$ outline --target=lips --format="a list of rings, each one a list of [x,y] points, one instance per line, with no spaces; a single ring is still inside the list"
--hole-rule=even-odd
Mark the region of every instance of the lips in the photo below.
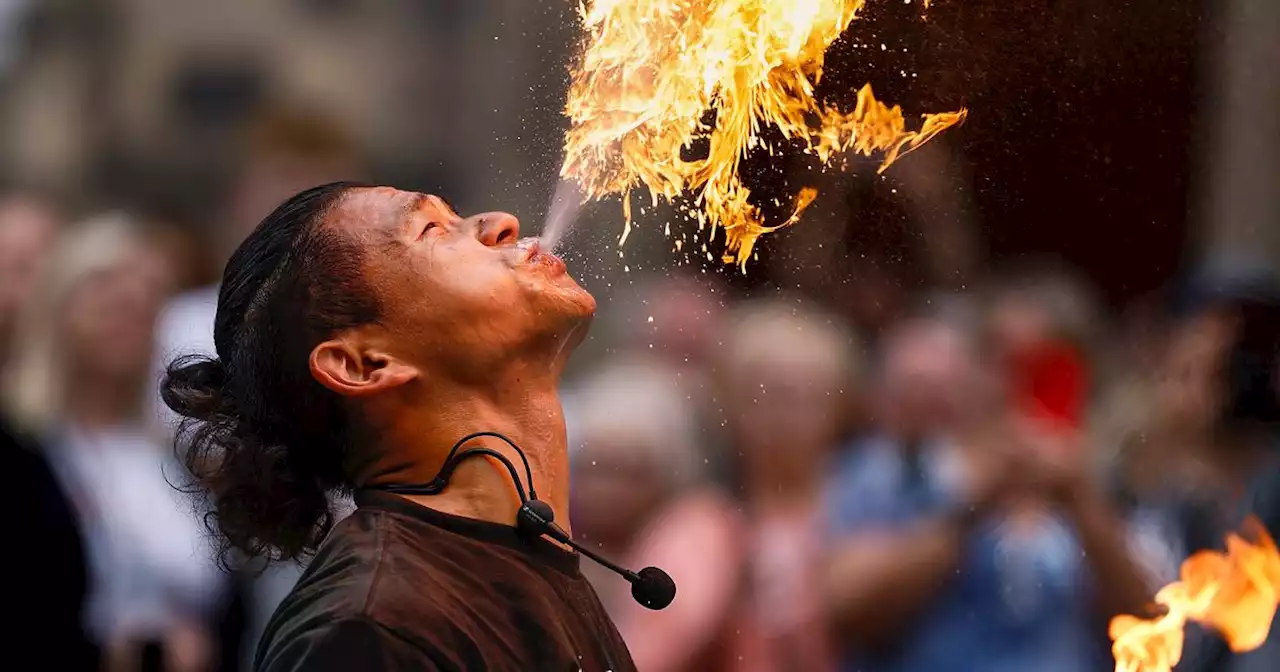
[[[545,267],[555,272],[563,272],[565,268],[564,262],[558,257],[548,252],[543,251],[538,238],[525,238],[516,243],[520,265],[533,265]]]
[[[516,242],[516,247],[519,252],[518,260],[522,264],[529,263],[541,252],[541,246],[538,238],[526,238]]]

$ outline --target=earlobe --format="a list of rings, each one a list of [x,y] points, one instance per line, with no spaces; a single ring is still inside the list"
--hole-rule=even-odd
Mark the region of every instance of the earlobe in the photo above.
[[[417,376],[417,369],[383,353],[361,352],[351,344],[337,338],[317,345],[311,352],[309,364],[312,375],[318,382],[333,391],[344,396],[363,396],[387,390],[408,382]]]

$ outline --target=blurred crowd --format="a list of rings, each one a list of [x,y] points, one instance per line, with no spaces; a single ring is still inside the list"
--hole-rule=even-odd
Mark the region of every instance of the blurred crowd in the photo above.
[[[1148,614],[1155,589],[1177,577],[1181,560],[1198,549],[1217,547],[1252,514],[1273,529],[1280,518],[1280,387],[1280,307],[1264,275],[1187,271],[1145,310],[1116,316],[1096,301],[1086,279],[1044,263],[989,271],[966,288],[892,292],[876,299],[875,321],[818,297],[766,287],[739,291],[697,271],[629,275],[637,300],[603,305],[593,338],[603,353],[564,382],[572,456],[574,535],[628,566],[664,566],[681,586],[674,605],[656,614],[627,599],[626,585],[607,572],[591,577],[643,672],[744,671],[1106,670],[1111,666],[1106,623],[1116,613]],[[0,195],[0,326],[5,448],[17,513],[41,501],[39,519],[22,521],[33,552],[20,552],[35,590],[26,619],[33,638],[55,629],[79,634],[56,648],[71,670],[96,660],[107,670],[242,670],[258,630],[299,569],[213,559],[198,509],[185,493],[154,383],[169,357],[212,348],[217,269],[239,240],[275,203],[302,187],[362,171],[348,146],[309,122],[276,120],[258,135],[231,185],[217,239],[197,240],[186,229],[127,210],[83,214],[37,190],[10,188]],[[1247,656],[1233,656],[1214,634],[1191,632],[1182,670],[1280,670],[1278,640]]]

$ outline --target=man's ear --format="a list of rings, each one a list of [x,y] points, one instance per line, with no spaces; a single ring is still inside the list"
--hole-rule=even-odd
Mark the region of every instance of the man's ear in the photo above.
[[[333,339],[319,344],[311,352],[309,364],[312,375],[323,386],[343,396],[362,396],[379,393],[402,385],[419,376],[418,369],[381,351],[361,351],[350,342],[340,339]]]

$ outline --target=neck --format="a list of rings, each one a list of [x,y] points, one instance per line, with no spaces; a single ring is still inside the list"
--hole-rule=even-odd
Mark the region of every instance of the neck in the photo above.
[[[66,418],[76,425],[88,429],[108,427],[130,420],[136,411],[135,396],[126,391],[132,389],[132,385],[118,380],[103,379],[91,376],[76,378],[65,390],[65,410]]]
[[[432,388],[429,401],[415,403],[412,417],[397,424],[385,439],[381,458],[360,472],[358,482],[372,485],[427,483],[437,475],[450,448],[461,438],[475,432],[495,432],[504,435],[521,448],[529,464],[538,498],[552,506],[557,523],[569,531],[568,496],[568,461],[564,417],[557,391],[558,376],[524,370],[522,374],[501,377],[505,384],[491,384],[482,389],[458,387],[448,389]],[[505,524],[514,524],[520,500],[508,470],[498,460],[482,455],[462,460],[453,472],[444,491],[438,495],[409,497],[422,505],[451,514]],[[500,439],[486,436],[474,439],[459,447],[459,454],[469,448],[484,447],[497,451],[513,463],[524,489],[528,491],[523,460],[516,451]],[[422,407],[430,408],[429,414],[419,412]]]

